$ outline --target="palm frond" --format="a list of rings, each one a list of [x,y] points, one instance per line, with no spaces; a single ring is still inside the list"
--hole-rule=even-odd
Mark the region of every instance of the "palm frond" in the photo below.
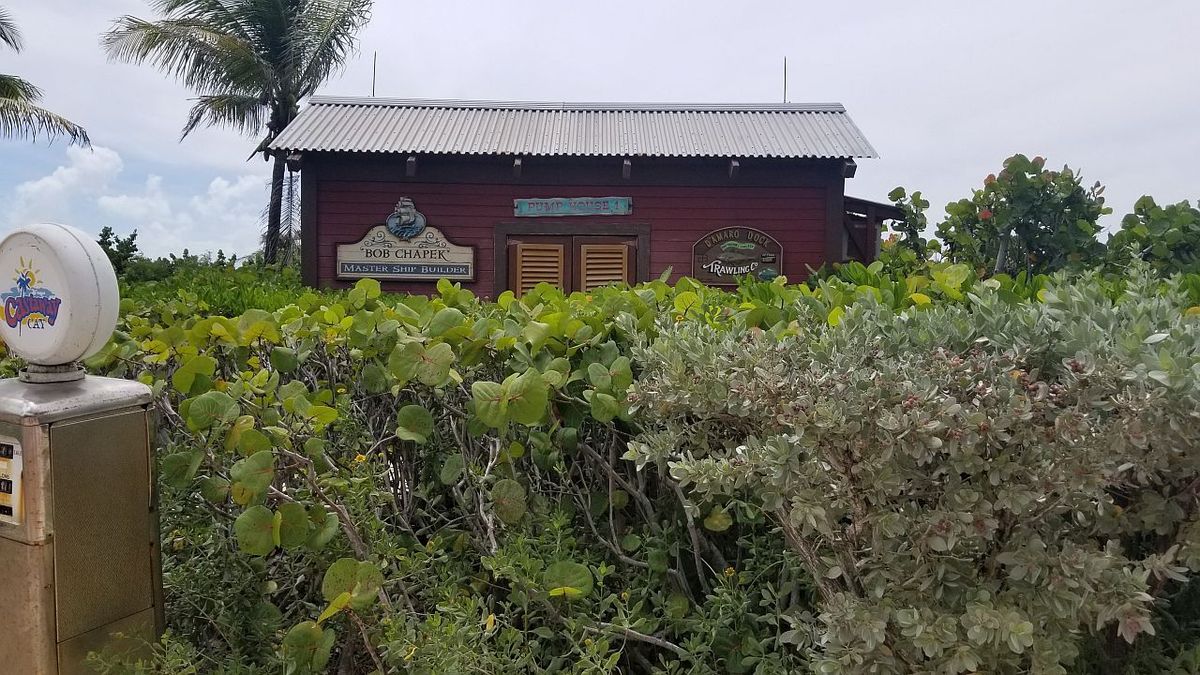
[[[63,117],[38,106],[28,101],[6,98],[0,98],[0,137],[29,138],[36,141],[42,135],[51,140],[61,136],[66,136],[69,142],[90,147],[90,140],[84,128]]]
[[[304,67],[298,82],[301,97],[310,95],[335,72],[344,66],[346,60],[357,48],[357,33],[371,18],[372,0],[317,0],[307,4],[302,18],[303,30],[299,31],[302,39],[298,44],[303,50]]]
[[[263,4],[278,5],[285,4],[272,0],[152,0],[151,4],[159,14],[168,19],[188,18],[198,20],[219,31],[235,36],[248,44],[255,44],[255,26],[252,14],[255,8]]]
[[[23,79],[16,76],[0,74],[0,99],[9,99],[33,103],[41,99],[42,93],[40,89],[31,83]]]
[[[272,76],[269,66],[261,60],[252,47],[243,40],[194,18],[168,19],[152,22],[126,15],[115,22],[113,28],[104,34],[102,43],[110,58],[117,61],[152,64],[191,88],[203,91],[234,91],[248,94],[260,92],[264,81],[269,82]]]
[[[200,125],[229,127],[246,134],[258,134],[262,129],[269,111],[261,97],[230,93],[222,94],[205,95],[198,97],[190,112],[181,137],[185,137]]]
[[[16,51],[20,51],[23,46],[23,41],[19,30],[6,9],[0,6],[0,42],[3,42]]]

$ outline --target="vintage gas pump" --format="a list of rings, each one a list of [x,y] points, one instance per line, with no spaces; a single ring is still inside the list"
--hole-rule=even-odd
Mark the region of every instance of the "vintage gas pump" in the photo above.
[[[110,645],[133,649],[153,642],[161,632],[162,614],[159,540],[150,435],[150,389],[138,382],[86,376],[77,362],[101,349],[113,332],[118,312],[118,288],[114,271],[103,250],[83,232],[63,225],[36,225],[10,232],[0,243],[0,335],[9,350],[28,362],[17,379],[0,380],[0,618],[0,675],[32,675],[92,672],[83,663],[88,653]],[[129,638],[119,643],[111,636],[117,632]]]

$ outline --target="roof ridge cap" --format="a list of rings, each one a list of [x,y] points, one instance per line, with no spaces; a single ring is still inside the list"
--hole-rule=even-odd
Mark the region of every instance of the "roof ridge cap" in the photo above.
[[[313,96],[308,99],[310,105],[340,105],[364,107],[402,107],[425,108],[537,110],[557,111],[634,112],[822,112],[845,113],[846,109],[841,103],[831,102],[796,103],[677,103],[655,102],[569,102],[468,100],[333,96]]]

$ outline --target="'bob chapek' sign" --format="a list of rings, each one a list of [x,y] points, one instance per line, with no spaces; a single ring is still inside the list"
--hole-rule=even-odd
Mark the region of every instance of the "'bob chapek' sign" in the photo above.
[[[442,278],[458,280],[473,280],[475,276],[475,248],[452,244],[439,229],[427,225],[425,216],[416,210],[412,200],[403,197],[385,223],[371,228],[359,242],[337,246],[337,278],[346,279],[371,278],[379,279],[435,281]]]
[[[715,230],[703,236],[693,247],[692,276],[705,284],[714,285],[735,285],[739,279],[749,275],[763,281],[769,281],[781,275],[782,265],[782,247],[776,239],[762,231],[747,227],[736,226]]]

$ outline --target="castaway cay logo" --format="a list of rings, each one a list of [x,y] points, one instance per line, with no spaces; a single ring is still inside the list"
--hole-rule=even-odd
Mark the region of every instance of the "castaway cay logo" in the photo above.
[[[15,271],[15,286],[0,294],[0,300],[3,300],[5,322],[11,328],[26,329],[44,329],[55,324],[62,302],[51,289],[45,287],[40,277],[40,270],[35,269],[33,259],[26,260],[21,256],[18,267]]]

